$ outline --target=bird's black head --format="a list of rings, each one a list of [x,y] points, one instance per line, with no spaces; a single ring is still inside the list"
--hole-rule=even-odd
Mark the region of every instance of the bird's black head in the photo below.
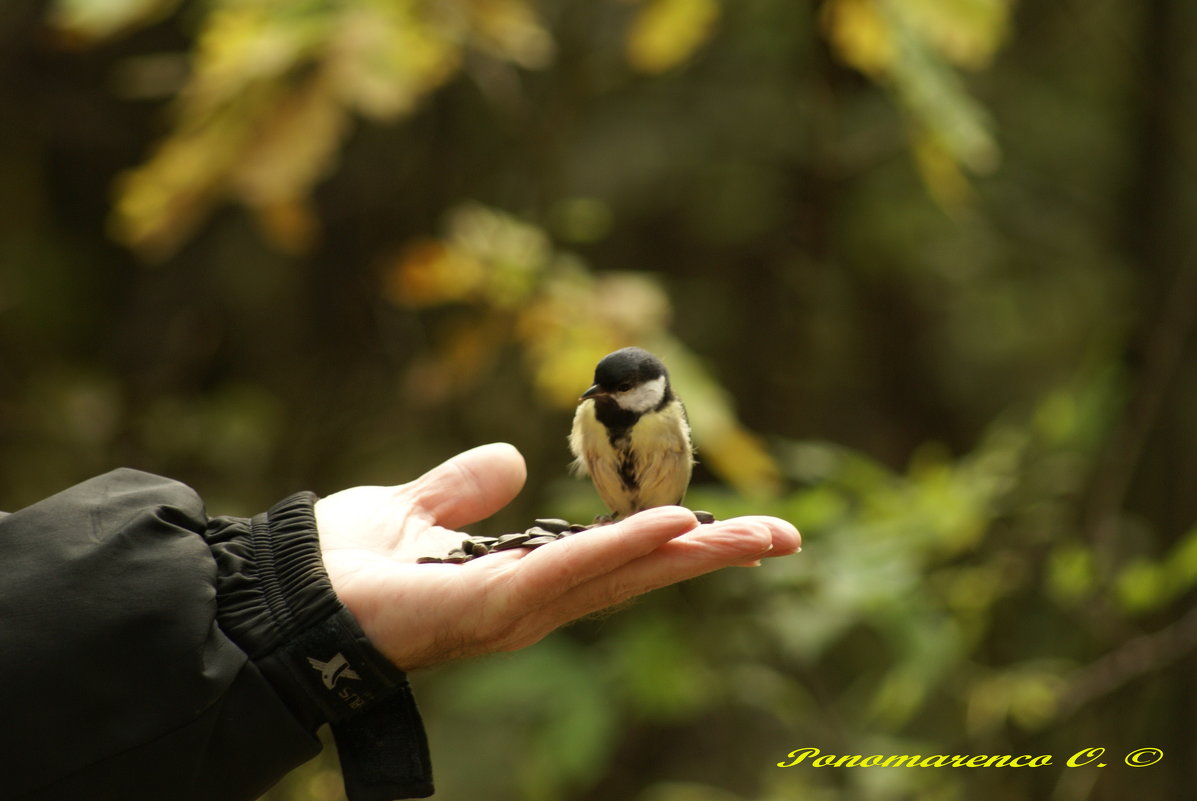
[[[599,406],[614,406],[627,413],[638,415],[651,410],[661,408],[673,398],[666,369],[663,363],[653,355],[639,348],[629,347],[608,354],[596,366],[593,385],[582,396],[583,400],[593,398]]]
[[[625,392],[643,384],[662,377],[667,377],[667,372],[663,363],[653,355],[639,348],[627,347],[608,354],[596,366],[594,377],[594,385],[610,393]]]

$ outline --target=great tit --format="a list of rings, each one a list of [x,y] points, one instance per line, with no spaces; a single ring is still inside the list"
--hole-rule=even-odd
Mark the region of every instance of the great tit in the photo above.
[[[640,348],[628,347],[609,354],[600,360],[594,372],[594,384],[581,395],[569,439],[575,473],[590,476],[600,497],[612,511],[612,521],[655,506],[680,504],[687,490],[694,462],[689,423],[682,403],[673,393],[665,366],[658,358]]]

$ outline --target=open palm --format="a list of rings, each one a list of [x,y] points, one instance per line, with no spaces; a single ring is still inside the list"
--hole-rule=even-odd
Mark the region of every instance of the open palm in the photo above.
[[[408,670],[490,652],[517,649],[533,643],[565,623],[656,588],[722,568],[796,552],[801,537],[791,524],[771,516],[742,517],[700,526],[690,511],[679,507],[652,508],[614,524],[582,532],[534,550],[520,549],[499,552],[462,564],[416,564],[416,558],[458,546],[464,536],[455,528],[486,518],[513,499],[525,483],[526,469],[518,450],[507,444],[488,444],[457,455],[412,482],[394,487],[357,487],[330,495],[316,503],[316,515],[324,561],[334,589],[375,645],[402,669]]]

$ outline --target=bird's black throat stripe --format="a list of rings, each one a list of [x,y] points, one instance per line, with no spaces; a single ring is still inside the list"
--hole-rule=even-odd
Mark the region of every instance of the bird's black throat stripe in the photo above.
[[[631,429],[642,416],[638,413],[623,409],[613,402],[598,402],[595,409],[596,417],[606,430],[610,444],[618,453],[618,472],[621,482],[626,489],[634,492],[638,487],[637,468],[635,454],[631,446]]]
[[[640,419],[640,414],[622,408],[615,402],[604,398],[596,399],[595,410],[596,419],[607,429],[609,438],[614,446],[616,438],[626,436],[632,427]]]
[[[616,452],[618,474],[621,482],[626,489],[633,491],[637,489],[638,485],[635,454],[631,444],[630,428],[618,429],[607,428],[608,440],[611,446]]]
[[[635,455],[631,448],[630,439],[625,439],[617,448],[619,456],[619,474],[621,482],[628,490],[635,491],[638,487]]]
[[[616,452],[618,474],[621,482],[628,491],[635,491],[638,486],[635,454],[632,448],[631,439],[631,426],[615,428],[605,424],[609,443]]]

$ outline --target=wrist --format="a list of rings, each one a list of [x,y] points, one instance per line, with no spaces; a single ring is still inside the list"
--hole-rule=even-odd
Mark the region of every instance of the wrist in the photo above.
[[[314,509],[315,495],[306,492],[293,495],[252,520],[214,519],[206,535],[218,566],[217,616],[220,627],[249,657],[297,718],[312,730],[327,721],[337,737],[349,801],[373,801],[377,798],[426,797],[432,790],[427,743],[405,674],[373,647],[350,610],[339,600],[322,559]]]

